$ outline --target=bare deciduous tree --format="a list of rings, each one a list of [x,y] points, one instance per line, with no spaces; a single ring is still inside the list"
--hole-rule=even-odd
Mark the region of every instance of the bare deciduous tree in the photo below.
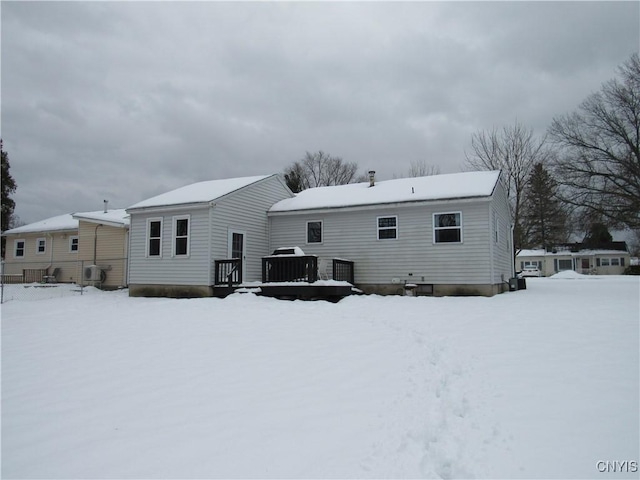
[[[549,130],[550,137],[561,149],[555,167],[559,181],[565,186],[563,199],[567,202],[604,217],[611,226],[626,226],[632,229],[640,229],[640,59],[637,53],[619,68],[620,79],[613,79],[603,85],[600,92],[592,94],[573,113],[555,118]]]
[[[419,161],[411,161],[408,173],[408,177],[417,177],[437,175],[440,174],[440,170],[439,166],[427,164],[423,159]]]
[[[524,192],[530,172],[536,163],[545,163],[549,154],[544,138],[539,138],[535,136],[532,129],[528,129],[516,120],[513,126],[504,126],[502,130],[480,131],[472,135],[471,145],[472,153],[466,153],[466,165],[477,170],[503,170],[503,181],[510,200],[512,220],[514,224],[514,241],[517,248],[521,246],[524,241],[520,217]]]
[[[284,173],[287,184],[292,191],[297,192],[310,188],[321,186],[341,185],[351,183],[357,180],[357,164],[353,162],[344,162],[342,158],[338,157],[334,157],[321,151],[314,153],[306,152],[305,157],[299,161],[295,161],[292,165],[285,169]]]

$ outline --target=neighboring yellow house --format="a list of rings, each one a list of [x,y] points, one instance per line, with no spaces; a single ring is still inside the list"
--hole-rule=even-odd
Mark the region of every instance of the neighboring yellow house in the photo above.
[[[77,265],[79,243],[78,230],[78,222],[69,213],[8,230],[2,234],[6,239],[6,247],[3,273],[5,282],[9,283],[56,282],[75,282],[79,279]]]
[[[83,285],[94,285],[109,289],[126,287],[128,271],[128,249],[129,217],[123,208],[105,211],[87,212],[73,214],[73,218],[79,222],[79,250],[77,256],[79,272]]]
[[[103,288],[118,288],[127,286],[129,217],[123,208],[105,211],[88,212],[61,215],[9,230],[2,234],[6,239],[6,247],[3,272],[3,280],[7,283],[31,283],[36,282],[59,283],[75,283],[83,285],[94,285]]]

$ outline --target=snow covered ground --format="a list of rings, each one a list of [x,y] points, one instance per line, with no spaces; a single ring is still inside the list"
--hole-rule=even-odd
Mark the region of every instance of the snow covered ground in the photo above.
[[[639,439],[639,361],[640,283],[638,277],[528,278],[527,290],[486,298],[425,298],[365,296],[347,298],[338,303],[281,301],[240,293],[225,299],[184,300],[129,298],[126,292],[85,291],[85,295],[62,296],[43,289],[43,294],[57,297],[35,301],[10,300],[2,306],[2,478],[10,478],[534,478],[637,478]]]

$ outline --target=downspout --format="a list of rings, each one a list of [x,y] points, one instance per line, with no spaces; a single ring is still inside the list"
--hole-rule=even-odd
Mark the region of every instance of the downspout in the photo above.
[[[93,261],[93,265],[96,265],[97,257],[97,231],[99,227],[103,226],[102,224],[98,224],[95,229],[94,232],[94,250]]]
[[[48,233],[46,233],[46,235],[50,240],[51,238],[50,257],[50,261],[48,266],[46,267],[47,271],[53,266],[53,261],[54,241],[54,237],[52,234]]]

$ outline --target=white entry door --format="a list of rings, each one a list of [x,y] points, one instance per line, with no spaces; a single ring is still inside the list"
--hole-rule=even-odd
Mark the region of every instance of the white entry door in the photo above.
[[[228,252],[229,258],[240,258],[242,262],[242,277],[243,281],[246,280],[246,236],[245,232],[230,229],[228,235]]]

